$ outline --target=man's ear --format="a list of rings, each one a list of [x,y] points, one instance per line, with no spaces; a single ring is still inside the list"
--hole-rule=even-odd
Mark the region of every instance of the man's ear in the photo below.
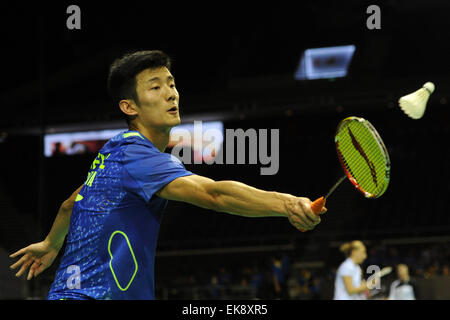
[[[122,112],[129,116],[134,116],[138,115],[137,107],[133,100],[125,99],[126,100],[122,100],[119,102],[119,106]]]

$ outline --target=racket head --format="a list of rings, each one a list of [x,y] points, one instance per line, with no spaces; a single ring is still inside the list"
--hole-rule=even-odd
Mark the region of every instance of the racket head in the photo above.
[[[348,117],[341,121],[336,129],[335,141],[338,157],[346,175],[351,183],[367,198],[378,198],[386,191],[390,180],[390,171],[391,165],[388,152],[380,136],[372,124],[368,121],[362,118],[356,117]]]

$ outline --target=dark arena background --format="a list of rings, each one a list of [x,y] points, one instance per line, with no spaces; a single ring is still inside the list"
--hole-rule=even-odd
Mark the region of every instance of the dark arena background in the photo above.
[[[217,121],[226,129],[279,130],[279,168],[275,175],[260,175],[261,164],[238,164],[185,164],[187,169],[216,180],[236,180],[264,190],[283,192],[314,199],[326,193],[342,174],[334,142],[335,129],[341,120],[350,116],[363,117],[371,122],[383,138],[391,160],[391,180],[386,193],[378,199],[366,199],[346,180],[327,201],[328,211],[313,231],[300,233],[283,218],[246,218],[203,209],[179,202],[169,202],[161,224],[155,262],[155,291],[157,300],[207,300],[235,299],[332,300],[336,270],[345,258],[339,250],[340,244],[359,239],[367,246],[367,258],[362,266],[364,277],[371,276],[364,271],[371,265],[394,267],[394,272],[381,279],[381,288],[370,295],[370,299],[388,298],[391,283],[397,278],[395,267],[401,263],[407,265],[416,285],[416,299],[450,299],[450,215],[447,207],[450,190],[450,82],[449,1],[318,1],[306,0],[292,6],[266,7],[261,2],[246,8],[227,2],[184,5],[146,2],[93,4],[85,2],[38,5],[11,4],[1,10],[2,44],[0,142],[2,168],[0,175],[0,299],[45,299],[64,249],[52,265],[36,279],[15,278],[9,267],[13,262],[10,254],[34,242],[42,241],[49,231],[61,203],[86,180],[88,170],[100,147],[108,138],[99,138],[80,152],[55,152],[55,144],[49,155],[44,154],[48,134],[82,132],[126,128],[118,109],[109,99],[106,86],[109,65],[117,58],[130,51],[160,49],[171,56],[179,93],[182,123]],[[295,77],[306,49],[355,46],[348,66],[332,55],[323,68],[343,68],[345,75],[329,75],[316,79]],[[420,89],[428,80],[435,84],[437,90],[429,97],[424,116],[417,120],[409,118],[398,106],[399,98]],[[77,4],[81,10],[80,29],[69,29],[67,7]],[[285,290],[281,295],[274,288],[274,265],[281,260]],[[368,7],[374,4],[381,10],[380,28],[370,29]]]

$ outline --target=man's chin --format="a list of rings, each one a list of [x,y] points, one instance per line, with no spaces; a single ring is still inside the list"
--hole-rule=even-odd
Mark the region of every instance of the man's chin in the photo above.
[[[169,129],[173,129],[172,128],[177,126],[181,124],[181,120],[178,116],[176,119],[172,119],[168,124],[167,126]]]
[[[174,122],[173,126],[177,126],[180,125],[181,121],[180,117],[178,116],[175,120],[174,118],[173,124]]]

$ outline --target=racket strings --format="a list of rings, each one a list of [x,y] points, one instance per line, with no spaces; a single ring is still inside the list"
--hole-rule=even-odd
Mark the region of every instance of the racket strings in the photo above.
[[[356,120],[351,120],[345,122],[338,130],[336,137],[336,144],[340,160],[352,183],[356,185],[367,197],[378,197],[386,190],[389,179],[389,160],[383,144],[375,130],[363,122]]]

